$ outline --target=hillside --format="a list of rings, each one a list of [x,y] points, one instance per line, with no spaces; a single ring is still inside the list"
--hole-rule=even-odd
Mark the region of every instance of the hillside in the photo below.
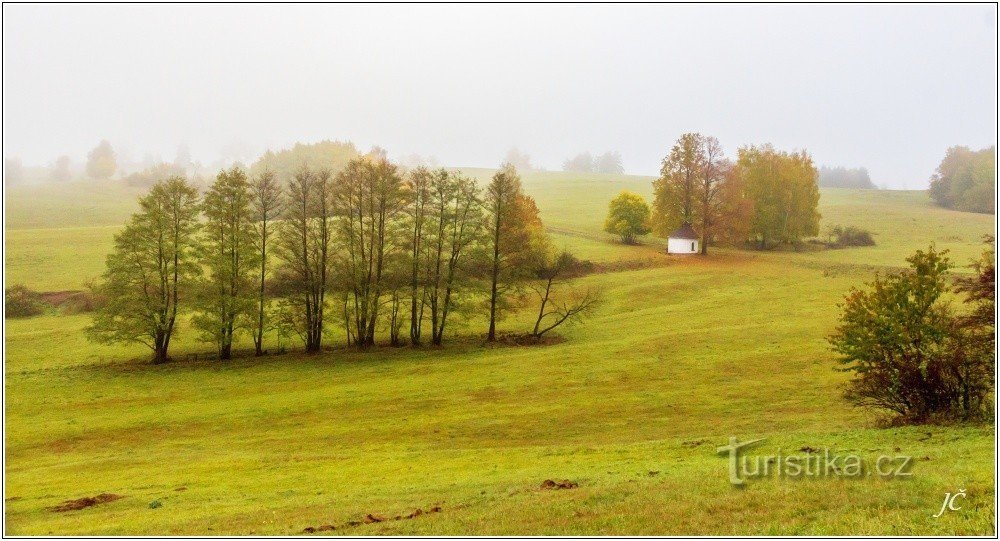
[[[881,268],[900,266],[908,254],[933,242],[963,263],[980,252],[980,237],[994,229],[995,217],[938,209],[923,192],[822,190],[822,225],[859,225],[875,232],[876,247],[839,250],[765,253],[715,249],[707,258],[666,256],[655,239],[635,248],[614,244],[600,231],[608,201],[624,188],[650,197],[650,178],[539,172],[524,179],[556,241],[595,261],[618,262],[623,270],[590,275],[583,280],[603,286],[608,299],[592,318],[563,332],[564,342],[534,347],[484,347],[475,321],[442,349],[380,349],[365,354],[337,349],[311,358],[294,353],[222,363],[189,357],[207,349],[184,327],[171,364],[150,367],[139,348],[96,346],[82,337],[88,316],[50,315],[6,322],[6,534],[167,535],[296,535],[328,524],[337,528],[320,532],[347,535],[543,534],[594,535],[993,534],[994,430],[976,426],[880,428],[872,416],[850,406],[839,395],[846,376],[837,372],[825,338],[834,328],[840,298]],[[7,284],[22,283],[40,290],[76,289],[100,273],[112,233],[133,207],[132,194],[70,187],[46,198],[29,190],[8,191]],[[882,454],[914,457],[911,477],[900,479],[861,478],[755,479],[739,490],[728,482],[726,458],[715,453],[730,437],[767,439],[753,451],[762,455],[824,448],[873,458]],[[50,510],[60,502],[103,493],[122,495],[119,500],[68,513]],[[962,510],[934,519],[945,493],[962,489],[969,493]],[[540,488],[545,479],[574,481],[580,486],[560,491]],[[524,329],[531,315],[523,312],[503,322],[503,329]]]

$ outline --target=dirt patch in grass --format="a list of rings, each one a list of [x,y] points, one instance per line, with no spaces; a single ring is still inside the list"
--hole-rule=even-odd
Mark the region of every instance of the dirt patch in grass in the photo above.
[[[301,533],[312,533],[330,531],[334,531],[340,529],[354,527],[366,524],[371,524],[392,521],[396,521],[413,519],[426,514],[438,513],[443,510],[439,505],[435,505],[425,510],[419,508],[408,514],[404,515],[397,515],[392,518],[370,513],[361,520],[357,520],[349,521],[339,525],[328,524],[317,526],[310,526],[303,529]]]
[[[123,496],[109,493],[103,493],[93,497],[87,497],[71,500],[67,500],[56,506],[50,508],[51,511],[58,512],[63,512],[79,510],[97,505],[114,501],[123,498]]]
[[[497,346],[544,346],[558,344],[564,342],[565,338],[557,334],[546,334],[539,338],[531,334],[519,333],[497,333],[496,341],[492,343],[487,342],[488,346],[496,347]]]
[[[556,490],[577,488],[579,486],[577,482],[566,479],[559,481],[555,481],[551,479],[547,479],[541,483],[540,488],[544,490]]]

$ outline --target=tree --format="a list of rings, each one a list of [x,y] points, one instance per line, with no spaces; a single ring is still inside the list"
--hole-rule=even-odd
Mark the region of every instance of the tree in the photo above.
[[[281,263],[277,271],[278,290],[285,294],[284,327],[299,335],[303,340],[307,354],[321,351],[327,290],[331,267],[331,245],[333,241],[332,185],[330,172],[326,170],[315,172],[304,166],[293,175],[289,184],[283,218],[277,233],[275,251]]]
[[[754,213],[754,203],[747,192],[746,183],[737,167],[727,163],[724,169],[725,180],[718,187],[718,205],[716,213],[712,221],[711,234],[714,241],[735,244],[745,243],[750,237],[750,226]]]
[[[722,198],[723,183],[729,178],[727,174],[731,166],[724,158],[721,146],[716,137],[703,137],[703,150],[702,169],[696,189],[697,193],[697,213],[700,217],[700,232],[701,236],[700,249],[702,255],[707,255],[709,243],[712,241],[716,226],[721,222],[720,217],[725,204]]]
[[[695,224],[698,214],[698,188],[701,183],[705,165],[705,156],[704,137],[696,133],[686,133],[681,136],[663,161],[659,178],[654,181],[653,230],[665,237],[672,231],[683,224]]]
[[[749,235],[761,249],[767,249],[777,243],[798,243],[803,237],[814,236],[819,233],[819,225],[817,172],[808,154],[803,151],[790,153],[776,150],[771,145],[741,147],[736,165],[746,195],[752,202],[753,213],[750,223]]]
[[[540,241],[544,238],[537,207],[532,199],[522,193],[520,179],[515,167],[508,163],[501,167],[493,176],[486,190],[484,204],[487,213],[489,262],[488,277],[490,284],[490,307],[488,341],[496,341],[496,322],[508,301],[506,294],[530,268],[531,258],[539,254]]]
[[[204,235],[199,247],[200,261],[208,273],[202,287],[199,312],[193,319],[194,326],[202,331],[203,336],[216,343],[220,360],[231,359],[234,336],[239,331],[252,328],[255,299],[254,275],[259,266],[257,247],[255,243],[253,196],[244,171],[237,166],[220,172],[204,197],[203,208],[205,219],[203,227]]]
[[[427,167],[419,166],[407,174],[406,187],[409,194],[406,212],[409,223],[410,237],[409,241],[410,253],[410,326],[409,333],[411,345],[419,345],[421,341],[424,303],[423,290],[424,269],[422,265],[424,246],[424,227],[427,220],[427,207],[430,196],[431,184],[434,174]]]
[[[406,203],[403,181],[396,167],[383,158],[363,157],[351,161],[338,176],[334,207],[338,218],[337,237],[343,256],[342,264],[350,301],[348,336],[353,335],[355,344],[362,348],[374,345],[376,328],[383,294],[391,290],[387,279],[389,259],[394,259],[399,245],[393,240],[399,236],[395,230],[402,225],[401,219]]]
[[[102,180],[110,178],[115,172],[117,168],[116,157],[115,153],[110,143],[106,140],[102,140],[88,155],[86,167],[86,172],[90,178]]]
[[[268,327],[267,316],[269,300],[267,296],[267,280],[269,273],[268,248],[275,229],[274,221],[281,215],[283,202],[282,191],[273,171],[266,169],[256,175],[250,186],[251,194],[254,230],[253,235],[257,260],[259,261],[259,273],[257,277],[257,316],[252,331],[256,356],[263,356],[263,337]]]
[[[892,411],[906,422],[921,422],[944,416],[956,416],[967,419],[981,415],[985,401],[991,391],[995,361],[992,348],[983,348],[978,332],[971,332],[953,312],[943,296],[948,290],[947,274],[951,266],[945,251],[938,252],[933,246],[926,251],[918,251],[908,259],[909,270],[875,278],[865,290],[853,289],[845,299],[840,324],[830,341],[835,352],[839,353],[842,370],[854,374],[845,396],[857,405]]]
[[[71,161],[69,157],[64,155],[56,159],[50,171],[50,179],[51,181],[60,183],[67,182],[72,178],[72,173],[70,169]]]
[[[466,263],[469,251],[478,240],[482,221],[482,213],[479,189],[473,180],[459,173],[450,173],[441,168],[432,179],[428,202],[428,235],[423,257],[425,272],[423,297],[429,307],[433,345],[441,345],[449,316],[453,310],[458,296],[469,286],[470,276]]]
[[[524,152],[513,146],[506,154],[504,161],[505,164],[509,164],[515,167],[515,169],[522,171],[529,171],[533,170],[530,156]]]
[[[622,242],[626,244],[635,244],[638,237],[651,232],[649,227],[651,211],[644,199],[640,195],[624,191],[609,203],[609,209],[603,231],[619,236]]]
[[[5,159],[4,183],[9,186],[22,183],[25,179],[25,174],[21,159],[16,157],[9,157]]]
[[[565,323],[573,322],[584,317],[595,308],[602,298],[600,290],[593,288],[564,291],[566,282],[582,272],[582,263],[567,251],[557,254],[547,254],[536,269],[536,273],[539,283],[532,288],[539,299],[539,311],[532,332],[534,338],[539,339],[546,333]]]
[[[162,363],[168,359],[168,348],[174,332],[180,302],[191,288],[200,270],[194,256],[195,236],[198,229],[198,191],[181,177],[174,177],[154,185],[148,194],[139,200],[140,211],[133,216],[123,230],[115,236],[113,252],[107,257],[107,267],[97,291],[106,299],[106,303],[96,312],[93,323],[87,330],[90,338],[102,343],[141,343],[153,350],[153,363]]]
[[[949,149],[931,179],[929,194],[939,206],[970,212],[995,214],[996,191],[995,147],[990,147],[974,152],[967,147],[957,146]]]
[[[577,155],[565,161],[562,167],[563,171],[570,172],[574,172],[589,173],[594,171],[594,159],[588,151]]]
[[[990,344],[990,350],[995,342],[995,319],[996,315],[995,304],[995,282],[996,278],[995,263],[995,238],[991,235],[984,235],[983,242],[987,245],[980,258],[972,262],[972,268],[974,272],[971,276],[964,276],[958,279],[958,291],[966,294],[965,302],[972,305],[972,312],[965,317],[965,323],[970,326],[974,326],[987,330],[986,337]]]
[[[623,174],[624,170],[620,153],[617,151],[607,151],[594,159],[593,164],[593,169],[595,172],[609,174]]]

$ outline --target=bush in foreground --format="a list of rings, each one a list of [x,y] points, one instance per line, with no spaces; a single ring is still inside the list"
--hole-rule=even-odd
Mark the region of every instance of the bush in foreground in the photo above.
[[[893,412],[898,422],[915,423],[951,419],[969,420],[983,417],[988,409],[988,397],[992,391],[995,360],[992,343],[982,337],[993,335],[993,326],[956,314],[943,297],[949,290],[948,272],[952,266],[944,251],[939,252],[932,247],[927,251],[918,251],[908,259],[910,269],[874,279],[865,290],[853,289],[845,299],[840,324],[830,341],[834,350],[841,355],[842,370],[853,373],[854,377],[848,385],[846,397],[857,405]],[[982,302],[972,297],[974,305]]]

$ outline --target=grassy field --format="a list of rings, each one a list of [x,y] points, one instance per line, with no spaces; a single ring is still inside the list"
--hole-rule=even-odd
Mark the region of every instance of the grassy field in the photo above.
[[[608,201],[623,188],[650,196],[650,178],[540,173],[524,179],[556,241],[586,258],[636,269],[583,278],[606,289],[607,300],[593,317],[563,333],[564,341],[546,346],[484,348],[475,322],[443,349],[382,349],[364,353],[336,349],[316,357],[293,353],[225,362],[189,359],[189,354],[209,350],[183,327],[170,365],[150,366],[139,348],[96,346],[82,337],[88,316],[49,315],[6,322],[6,534],[287,534],[332,525],[324,534],[757,534],[994,534],[994,429],[990,426],[881,428],[876,418],[847,404],[840,395],[845,375],[838,372],[825,340],[837,321],[837,303],[848,289],[933,242],[950,250],[962,265],[980,252],[980,237],[994,229],[994,217],[942,210],[931,205],[924,192],[822,191],[823,225],[860,225],[875,232],[878,246],[860,249],[766,253],[716,249],[708,258],[665,256],[656,241],[633,248],[611,243],[600,231]],[[25,192],[8,192],[7,281],[43,290],[76,289],[100,272],[114,227],[132,210],[135,201],[101,197],[87,192],[57,203]],[[765,439],[751,454],[801,453],[806,447],[860,455],[870,461],[883,454],[915,457],[909,478],[754,478],[739,490],[728,483],[726,458],[715,451],[732,437]],[[122,495],[119,500],[68,513],[50,510],[64,501],[103,493]],[[947,491],[968,493],[962,509],[934,518]],[[557,491],[539,488],[544,479],[576,481],[578,488]],[[528,313],[504,321],[504,329],[525,329]],[[72,210],[79,203],[102,209],[94,214]],[[367,514],[389,520],[366,523]]]

